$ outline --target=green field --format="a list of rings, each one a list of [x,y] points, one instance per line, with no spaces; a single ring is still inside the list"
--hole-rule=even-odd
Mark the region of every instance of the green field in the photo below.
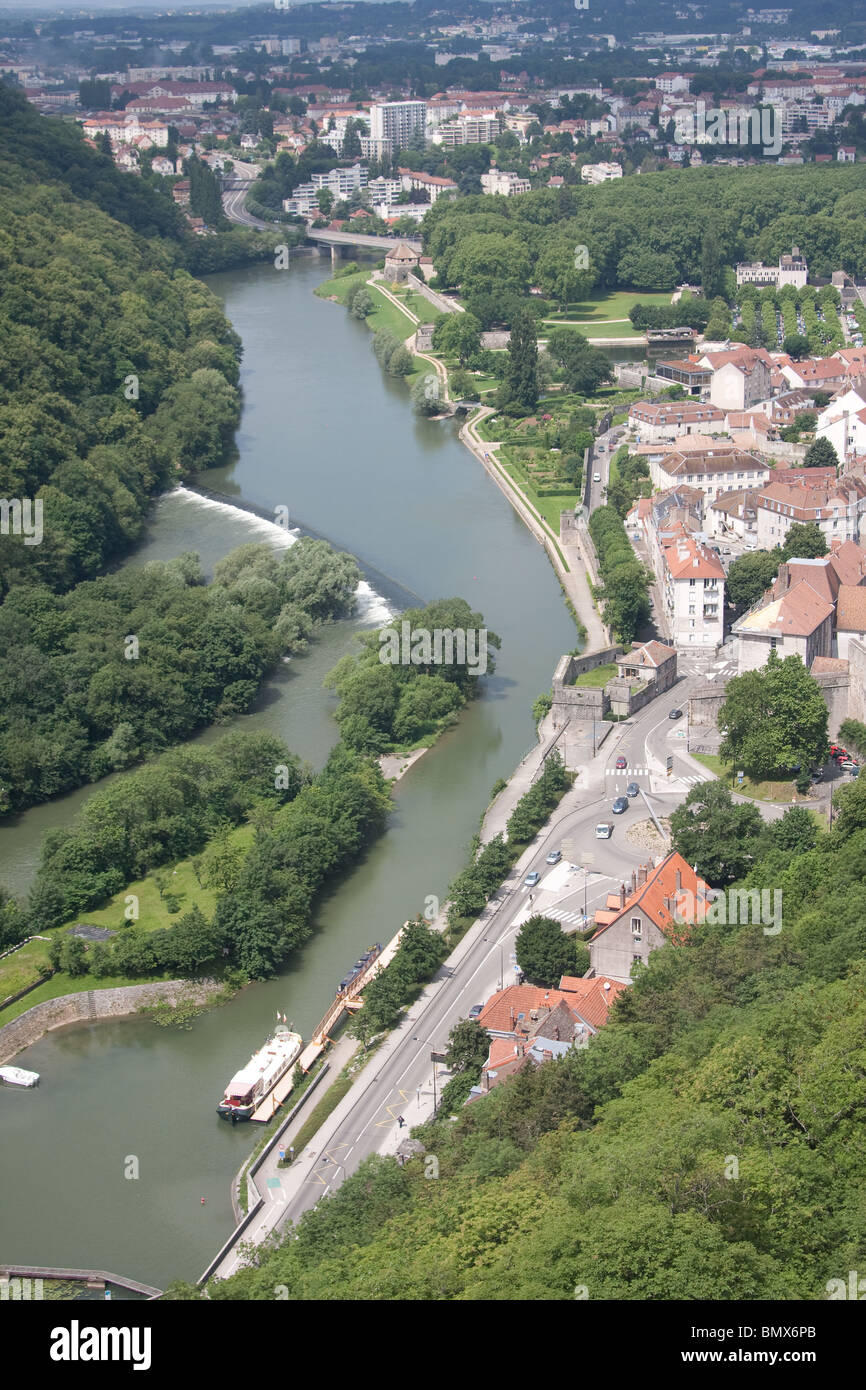
[[[366,284],[370,272],[365,269],[348,276],[329,280],[316,287],[315,294],[323,298],[334,298],[341,304],[345,306],[354,291],[363,286],[367,288],[376,305],[364,321],[372,333],[384,328],[402,343],[415,331],[416,325],[410,317],[378,291],[376,286]],[[415,371],[404,379],[410,387],[419,375],[427,373],[430,369],[429,364],[415,357]],[[431,322],[436,312],[428,305],[431,310]]]
[[[710,770],[726,785],[732,790],[746,797],[774,802],[805,804],[808,799],[797,794],[793,779],[754,781],[745,776],[742,783],[738,783],[735,774],[736,769],[725,763],[717,755],[695,754],[693,756]]]
[[[49,938],[62,934],[77,921],[84,920],[89,925],[116,930],[126,926],[125,909],[128,894],[138,897],[139,911],[138,926],[147,931],[168,929],[196,903],[209,919],[215,910],[217,889],[199,887],[190,858],[159,869],[141,880],[128,884],[102,908],[92,910],[45,934]],[[143,982],[139,978],[82,976],[73,978],[58,971],[51,979],[0,1012],[0,1024],[6,1023],[35,1004],[61,995],[91,989],[100,989]],[[0,961],[0,1001],[35,981],[50,968],[49,953],[50,940],[35,940]],[[253,840],[253,826],[243,825],[231,832],[228,838],[229,843],[247,848]],[[160,894],[155,875],[165,877],[167,889],[180,900],[179,912],[170,913]],[[155,974],[145,979],[159,979]]]
[[[610,680],[618,676],[619,670],[615,663],[609,663],[581,674],[573,681],[576,687],[602,688]]]
[[[656,306],[671,304],[671,292],[610,291],[605,294],[590,296],[587,300],[569,305],[566,313],[556,312],[549,316],[549,321],[560,321],[565,320],[582,321],[617,320],[628,319],[629,310],[637,303]],[[629,328],[631,332],[635,332],[630,323]]]

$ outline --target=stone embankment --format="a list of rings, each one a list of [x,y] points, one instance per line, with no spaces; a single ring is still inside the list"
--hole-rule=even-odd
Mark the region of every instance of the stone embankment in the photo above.
[[[36,1005],[0,1029],[0,1065],[6,1063],[20,1051],[36,1042],[48,1031],[71,1024],[126,1016],[138,1012],[142,1007],[168,1001],[174,1008],[180,1002],[205,1003],[222,988],[217,980],[205,979],[195,981],[179,980],[80,992],[45,1001]]]

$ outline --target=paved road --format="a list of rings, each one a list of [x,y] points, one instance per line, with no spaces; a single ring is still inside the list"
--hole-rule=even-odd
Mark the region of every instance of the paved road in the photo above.
[[[228,219],[236,224],[251,227],[260,230],[269,230],[275,234],[275,245],[279,238],[279,224],[266,222],[252,216],[246,211],[245,204],[248,188],[242,188],[224,192],[222,198],[224,211]]]
[[[309,1146],[290,1168],[276,1171],[266,1180],[264,1209],[256,1223],[255,1238],[298,1218],[374,1153],[392,1154],[411,1128],[432,1116],[434,1085],[438,1096],[448,1075],[431,1058],[431,1051],[443,1052],[451,1027],[514,975],[512,953],[519,926],[534,912],[553,913],[567,929],[581,926],[584,910],[590,915],[649,854],[627,838],[629,825],[648,818],[648,807],[663,818],[683,799],[693,781],[709,774],[684,751],[685,740],[673,739],[683,721],[669,721],[668,709],[687,704],[688,690],[704,679],[696,661],[689,675],[630,721],[612,727],[596,756],[584,767],[547,828],[532,842],[498,894],[415,1004],[401,1026],[390,1035]],[[612,802],[634,780],[643,792],[620,817],[611,813]],[[232,1250],[217,1272],[223,1278],[243,1265],[243,1257]],[[615,824],[611,840],[596,840],[595,827],[601,820]],[[567,850],[561,863],[551,867],[544,862],[550,849]],[[541,874],[541,882],[531,890],[524,885],[525,875],[534,869]],[[674,749],[674,777],[666,778],[664,758]],[[614,764],[619,756],[627,757],[628,768],[618,772]],[[781,808],[762,808],[769,817],[781,813]]]

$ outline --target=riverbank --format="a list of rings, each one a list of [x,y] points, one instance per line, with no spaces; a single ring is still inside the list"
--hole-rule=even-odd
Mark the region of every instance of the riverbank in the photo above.
[[[0,1091],[4,1143],[0,1166],[4,1258],[24,1263],[119,1270],[159,1288],[175,1277],[197,1278],[234,1226],[227,1198],[232,1177],[259,1137],[246,1126],[227,1126],[213,1111],[227,1078],[261,1045],[279,1009],[308,1037],[340,979],[369,945],[440,897],[461,868],[493,786],[508,777],[535,736],[531,703],[549,684],[558,656],[576,645],[574,624],[540,548],[458,440],[456,431],[408,412],[404,386],[381,370],[370,350],[370,330],[311,293],[331,268],[315,257],[299,256],[288,273],[264,265],[215,277],[213,285],[245,347],[240,376],[245,402],[236,461],[195,480],[219,496],[255,506],[271,517],[278,502],[340,548],[361,554],[423,604],[437,595],[461,593],[503,639],[496,668],[457,722],[393,789],[394,811],[386,833],[369,844],[353,869],[324,892],[314,911],[315,930],[287,969],[197,1017],[189,1030],[156,1027],[141,1015],[56,1029],[15,1060],[52,1081],[29,1092]],[[372,620],[366,604],[360,616],[331,626],[305,655],[279,666],[255,706],[235,727],[277,735],[316,767],[322,767],[338,733],[321,683]],[[196,549],[207,572],[238,544],[263,539],[262,522],[253,515],[185,493],[162,498],[133,561],[138,566]],[[68,828],[86,799],[80,792],[7,828],[0,879],[11,876],[22,895],[33,879],[43,832]],[[75,1156],[75,1183],[56,1189],[58,1147]],[[114,1156],[139,1155],[143,1181],[123,1182]],[[108,925],[119,929],[123,910]]]
[[[610,646],[611,637],[600,617],[592,596],[583,553],[579,545],[566,545],[532,503],[526,493],[508,473],[493,453],[500,445],[482,440],[477,432],[478,423],[497,413],[493,407],[483,405],[460,427],[458,438],[478,460],[506,497],[528,530],[543,547],[553,567],[567,601],[584,637],[585,649],[590,651]],[[344,306],[356,288],[362,283],[379,294],[395,310],[403,314],[414,329],[420,320],[377,279],[378,272],[362,280],[363,271],[345,276],[341,286],[339,277],[317,287],[315,292],[321,297]],[[448,389],[448,371],[443,361],[432,353],[415,354],[415,361],[425,360],[433,365],[446,393]],[[382,323],[382,312],[377,309],[370,316],[369,328],[393,327],[393,320]],[[340,291],[330,293],[336,284]]]
[[[163,1004],[176,1008],[188,1004],[199,1006],[211,1002],[224,986],[214,979],[177,980],[87,991],[64,995],[35,1005],[14,1020],[0,1027],[0,1065],[5,1064],[21,1051],[41,1039],[46,1033],[71,1024],[118,1018],[138,1013],[145,1008]]]

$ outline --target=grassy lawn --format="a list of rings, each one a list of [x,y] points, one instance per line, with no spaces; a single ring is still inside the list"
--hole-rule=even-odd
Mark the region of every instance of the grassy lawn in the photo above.
[[[717,755],[693,754],[694,757],[711,771],[726,785],[746,797],[768,801],[783,802],[791,802],[795,797],[798,805],[808,801],[797,792],[793,779],[779,780],[768,780],[756,782],[745,776],[741,784],[736,780],[736,769],[724,763]]]
[[[0,1026],[4,1025],[39,1003],[65,995],[97,989],[115,988],[144,983],[153,983],[170,977],[166,974],[140,977],[110,976],[98,979],[89,975],[74,977],[58,971],[50,980],[32,990],[21,999],[0,1012]],[[45,962],[47,968],[48,962],[46,943]]]
[[[557,312],[551,315],[549,319],[559,321],[571,319],[577,321],[589,321],[627,319],[631,309],[636,303],[652,305],[670,305],[671,296],[669,292],[611,291],[605,294],[590,296],[586,301],[570,304],[566,313]],[[629,331],[635,332],[630,322]]]
[[[630,321],[595,322],[590,320],[555,322],[547,318],[543,323],[548,331],[553,328],[573,329],[587,337],[608,338],[621,338],[632,339],[642,344],[646,341],[643,332],[634,328]],[[541,337],[547,336],[542,328]]]
[[[148,876],[125,887],[103,907],[79,915],[62,926],[44,934],[50,938],[63,933],[77,921],[114,930],[127,924],[124,916],[127,896],[133,894],[139,899],[138,926],[147,931],[168,929],[196,903],[206,916],[211,917],[216,906],[217,889],[199,887],[190,858],[156,870]],[[49,980],[0,1013],[0,1026],[45,999],[89,989],[100,989],[143,982],[137,978],[80,976],[73,978],[59,972]],[[33,941],[0,962],[0,1001],[37,980],[49,967],[49,940]],[[180,900],[179,912],[171,914],[159,894],[155,875],[165,876],[169,890]],[[243,825],[231,832],[228,842],[246,848],[253,841],[253,826]],[[163,977],[154,975],[144,979],[158,979]]]
[[[610,680],[618,676],[619,672],[616,663],[609,663],[581,674],[574,681],[575,686],[582,687],[602,688]]]

